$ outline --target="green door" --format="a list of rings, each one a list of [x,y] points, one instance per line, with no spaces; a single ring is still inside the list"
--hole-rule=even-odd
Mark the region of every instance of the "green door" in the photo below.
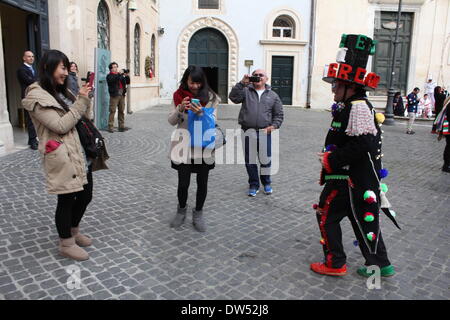
[[[272,56],[272,90],[276,92],[280,96],[281,100],[284,105],[292,105],[293,81],[293,69],[294,57],[282,56]]]
[[[229,55],[228,43],[226,39],[220,31],[212,28],[204,28],[195,33],[191,39],[189,45],[189,65],[195,65],[203,67],[210,86],[221,98],[222,102],[226,103],[228,94],[228,53]]]
[[[379,86],[375,92],[376,95],[386,95],[388,88],[391,69],[393,49],[393,45],[395,38],[395,33],[397,17],[397,12],[380,12],[380,18],[375,24],[374,39],[379,41],[373,62],[373,71],[381,76],[381,80]],[[412,37],[413,13],[401,13],[400,26],[398,36],[398,41],[394,69],[395,74],[393,80],[393,86],[396,91],[401,91],[403,96],[408,92],[407,83],[411,41]]]

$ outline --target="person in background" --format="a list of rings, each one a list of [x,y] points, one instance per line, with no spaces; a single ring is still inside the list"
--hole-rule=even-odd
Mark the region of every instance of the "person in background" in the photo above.
[[[418,116],[421,116],[422,118],[426,118],[430,119],[432,116],[432,110],[431,101],[428,95],[429,94],[424,94],[423,99],[422,97],[419,101],[419,105],[418,110],[420,110],[420,112],[418,112]]]
[[[199,147],[190,147],[190,139],[185,138],[181,133],[188,130],[188,109],[196,114],[202,116],[203,112],[203,108],[214,108],[213,115],[217,120],[217,109],[220,99],[216,93],[211,90],[208,84],[206,76],[201,67],[191,65],[186,69],[181,81],[179,89],[173,94],[174,106],[168,118],[168,122],[173,126],[177,126],[177,130],[172,134],[170,151],[171,167],[178,171],[178,188],[177,192],[178,200],[178,208],[175,216],[170,223],[170,227],[177,228],[183,224],[186,218],[188,193],[192,173],[197,174],[197,183],[196,206],[192,209],[193,217],[193,225],[196,231],[201,232],[206,232],[206,227],[203,215],[203,209],[207,195],[209,172],[215,168],[215,154],[214,149],[210,152]],[[192,99],[198,99],[200,103],[198,104],[192,101]]]
[[[432,108],[433,109],[435,105],[435,98],[434,93],[436,86],[436,82],[433,82],[432,75],[429,75],[428,78],[427,83],[425,83],[425,90],[424,94],[427,94],[430,100]]]
[[[25,96],[25,92],[28,86],[32,84],[37,81],[37,73],[33,66],[35,59],[33,52],[29,51],[25,51],[23,57],[23,64],[17,71],[17,75],[21,88],[21,98],[23,99]],[[24,116],[28,131],[28,144],[32,150],[38,150],[38,143],[36,131],[28,111],[24,110]]]
[[[407,97],[407,108],[409,120],[407,125],[407,129],[406,133],[409,134],[415,134],[414,130],[413,132],[412,130],[413,124],[415,120],[418,109],[418,105],[419,101],[418,96],[417,96],[420,91],[420,89],[416,87]]]
[[[75,62],[71,62],[70,65],[70,69],[69,74],[67,79],[68,83],[67,84],[68,88],[74,96],[77,96],[79,92],[80,89],[78,79],[78,74],[79,72],[77,64]]]
[[[403,99],[400,92],[396,92],[394,98],[393,104],[394,108],[394,115],[399,116],[404,116],[405,108],[404,109]]]
[[[273,190],[271,185],[272,181],[270,174],[272,150],[272,132],[280,128],[284,120],[284,116],[283,105],[280,98],[276,92],[272,90],[271,86],[267,84],[268,78],[265,70],[259,69],[253,72],[252,76],[246,74],[241,81],[236,84],[232,89],[229,96],[230,100],[236,104],[242,103],[238,121],[244,133],[243,140],[246,167],[249,179],[249,183],[248,196],[255,197],[259,191],[261,181],[266,195],[272,194]],[[255,158],[259,158],[261,169],[260,174],[258,171],[258,160]],[[251,82],[250,76],[255,78],[259,82]]]
[[[116,109],[118,109],[118,127],[119,132],[124,132],[130,130],[131,128],[125,126],[125,99],[127,91],[127,85],[130,84],[129,70],[123,70],[119,74],[118,68],[118,64],[114,62],[109,65],[110,72],[107,77],[108,88],[110,96],[110,111],[108,127],[108,132],[114,133],[114,121],[115,117]]]

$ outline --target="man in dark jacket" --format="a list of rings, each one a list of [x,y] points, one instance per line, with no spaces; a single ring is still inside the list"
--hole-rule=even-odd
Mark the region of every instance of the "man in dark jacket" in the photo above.
[[[382,141],[380,125],[383,121],[383,115],[376,116],[374,108],[367,99],[366,90],[372,90],[377,87],[380,77],[374,73],[365,74],[369,56],[375,53],[375,42],[365,35],[349,35],[342,37],[337,63],[330,64],[323,80],[332,84],[335,103],[332,108],[332,122],[325,141],[323,153],[318,154],[322,167],[320,183],[325,186],[320,196],[320,203],[314,206],[322,238],[320,242],[323,247],[324,261],[311,264],[310,268],[315,272],[323,275],[342,276],[347,273],[346,256],[342,242],[341,222],[346,216],[350,220],[357,240],[355,244],[359,246],[365,260],[365,266],[358,269],[358,274],[367,277],[371,275],[369,266],[379,268],[381,276],[393,276],[395,271],[388,258],[381,232],[379,215],[383,212],[395,223],[394,214],[390,210],[390,205],[385,195],[387,187],[379,181],[387,175],[382,164]]]
[[[260,180],[263,185],[265,194],[272,194],[271,179],[270,171],[271,167],[271,148],[272,138],[271,133],[281,127],[284,119],[283,106],[279,97],[271,88],[267,83],[268,79],[266,71],[260,69],[254,71],[252,77],[260,81],[250,83],[250,75],[245,75],[241,82],[237,83],[233,88],[229,96],[230,100],[237,104],[242,103],[238,121],[244,132],[243,140],[245,151],[245,159],[247,172],[249,176],[249,190],[248,195],[254,198],[259,191],[260,185]],[[258,169],[256,157],[258,155],[261,165],[261,173],[259,177],[258,173]]]
[[[408,115],[409,119],[407,127],[407,134],[415,134],[415,132],[411,130],[418,110],[419,99],[417,95],[420,91],[420,89],[416,87],[407,97],[407,107]]]
[[[33,65],[35,58],[33,52],[29,51],[25,51],[23,58],[23,65],[17,70],[17,74],[18,80],[21,86],[21,99],[25,98],[25,89],[32,84],[37,81],[37,73],[34,68]],[[38,150],[38,143],[36,131],[28,112],[24,108],[24,114],[26,123],[28,130],[28,144],[32,150]]]
[[[118,64],[114,62],[109,65],[110,74],[108,74],[107,79],[108,86],[110,97],[110,110],[108,127],[108,131],[113,134],[114,121],[116,110],[118,108],[118,114],[119,132],[123,132],[128,130],[131,128],[125,127],[125,98],[127,90],[127,85],[130,84],[130,79],[129,75],[128,70],[125,70],[121,73],[118,72]]]

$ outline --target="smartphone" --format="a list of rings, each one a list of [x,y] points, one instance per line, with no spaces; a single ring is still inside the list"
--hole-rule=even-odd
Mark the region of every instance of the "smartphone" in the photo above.
[[[191,103],[194,104],[200,104],[200,100],[198,99],[191,99]]]
[[[252,82],[256,83],[261,81],[261,79],[262,78],[253,76],[249,78],[249,81]]]

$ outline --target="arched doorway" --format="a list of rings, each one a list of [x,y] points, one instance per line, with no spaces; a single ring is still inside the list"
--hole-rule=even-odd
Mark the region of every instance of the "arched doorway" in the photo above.
[[[228,90],[228,74],[229,48],[227,40],[221,32],[213,28],[204,28],[195,33],[192,37],[189,43],[189,65],[196,65],[202,67],[206,74],[211,89],[218,93],[223,102],[227,102]]]

